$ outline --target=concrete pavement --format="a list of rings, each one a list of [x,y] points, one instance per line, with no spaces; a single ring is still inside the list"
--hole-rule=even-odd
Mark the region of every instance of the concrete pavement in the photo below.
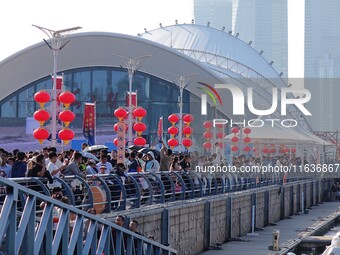
[[[325,224],[325,220],[329,220],[333,217],[334,218],[339,212],[340,202],[327,202],[314,207],[309,210],[309,214],[292,215],[291,219],[285,219],[276,223],[276,226],[271,226],[265,227],[263,231],[256,231],[260,235],[254,236],[244,236],[240,238],[240,241],[232,241],[227,243],[222,246],[222,250],[210,250],[200,254],[203,255],[268,255],[280,254],[285,247],[289,247],[299,242],[299,238],[312,232],[321,225]],[[268,249],[268,247],[273,245],[273,230],[279,229],[280,233],[279,242],[281,250],[280,252],[274,252]]]

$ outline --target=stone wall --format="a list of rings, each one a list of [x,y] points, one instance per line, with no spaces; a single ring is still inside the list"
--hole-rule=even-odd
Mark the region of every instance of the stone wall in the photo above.
[[[178,251],[178,254],[197,254],[218,243],[223,243],[233,238],[237,238],[251,232],[252,226],[252,215],[253,205],[255,205],[255,227],[262,228],[271,223],[274,223],[285,217],[301,211],[302,207],[302,199],[307,207],[322,201],[324,189],[329,184],[318,181],[311,181],[307,180],[285,184],[284,186],[273,185],[254,189],[200,198],[194,200],[180,201],[161,205],[157,205],[121,212],[121,214],[126,216],[128,220],[135,219],[139,222],[140,231],[146,235],[155,235],[155,240],[164,244],[169,244]],[[112,221],[116,214],[110,214],[105,216]]]

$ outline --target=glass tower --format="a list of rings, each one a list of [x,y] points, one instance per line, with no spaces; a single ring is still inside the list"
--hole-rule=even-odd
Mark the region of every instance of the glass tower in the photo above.
[[[305,61],[304,65],[305,87],[311,91],[312,98],[308,106],[312,114],[312,121],[313,129],[319,131],[331,131],[340,130],[340,120],[336,115],[336,111],[338,107],[338,98],[340,94],[340,87],[338,82],[340,79],[340,49],[339,45],[340,37],[340,18],[339,14],[340,10],[340,1],[336,0],[330,0],[326,1],[318,0],[306,0],[305,5]]]
[[[197,24],[206,25],[209,20],[211,22],[211,26],[219,29],[224,25],[227,32],[232,31],[234,35],[238,34],[239,38],[248,43],[251,41],[251,46],[259,51],[263,50],[263,55],[269,62],[273,61],[273,66],[278,73],[283,73],[283,77],[288,77],[288,30],[287,7],[287,0],[199,0],[194,0],[194,16]]]

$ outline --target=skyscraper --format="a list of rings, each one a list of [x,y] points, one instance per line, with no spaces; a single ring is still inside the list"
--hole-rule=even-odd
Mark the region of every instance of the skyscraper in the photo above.
[[[340,26],[339,28],[340,20],[340,1],[336,0],[329,0],[325,1],[319,0],[306,0],[305,5],[305,78],[327,78],[340,77],[340,49],[339,45],[340,37]]]
[[[224,26],[226,31],[232,30],[231,29],[232,24],[231,20],[232,4],[232,0],[194,0],[194,14],[196,24],[206,25],[209,21],[211,26],[218,29],[222,29]]]
[[[325,131],[331,131],[340,130],[340,118],[336,116],[337,112],[340,92],[340,87],[338,83],[340,79],[340,49],[339,45],[340,37],[340,0],[329,0],[325,1],[319,0],[305,0],[305,61],[304,65],[305,79],[305,87],[311,91],[312,97],[309,106],[312,116],[312,123],[314,130]]]
[[[273,66],[278,73],[282,72],[284,77],[288,77],[288,30],[287,7],[287,0],[198,0],[194,0],[194,14],[196,23],[206,25],[208,20],[211,22],[210,26],[220,29],[223,21],[226,27],[226,31],[230,30],[241,39],[248,43],[251,41],[251,45],[259,51],[263,50],[263,55],[269,62],[273,61]]]

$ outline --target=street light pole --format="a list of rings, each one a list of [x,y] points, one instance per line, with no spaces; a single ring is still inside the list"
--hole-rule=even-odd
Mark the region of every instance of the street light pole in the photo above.
[[[178,135],[179,147],[179,152],[182,152],[182,139],[183,119],[182,121],[183,117],[183,92],[186,87],[190,84],[189,81],[189,77],[195,76],[199,74],[197,73],[191,74],[183,76],[171,73],[169,73],[178,77],[178,78],[174,83],[178,86],[180,91],[179,102],[179,111],[180,109],[179,116],[180,119],[179,124],[179,131]]]
[[[52,114],[51,119],[51,146],[54,147],[56,146],[57,120],[56,121],[57,99],[57,90],[56,85],[57,81],[57,57],[59,52],[68,42],[68,41],[64,43],[64,39],[71,33],[76,30],[80,29],[82,27],[74,27],[56,31],[39,26],[32,25],[42,31],[47,35],[51,42],[44,40],[53,53],[53,76],[52,95],[51,110]]]
[[[129,82],[129,96],[128,115],[128,146],[129,146],[133,145],[132,132],[132,123],[133,119],[132,110],[132,82],[134,73],[140,68],[140,60],[149,57],[151,57],[151,55],[147,55],[134,58],[127,58],[119,55],[113,54],[111,55],[121,58],[128,72]]]

